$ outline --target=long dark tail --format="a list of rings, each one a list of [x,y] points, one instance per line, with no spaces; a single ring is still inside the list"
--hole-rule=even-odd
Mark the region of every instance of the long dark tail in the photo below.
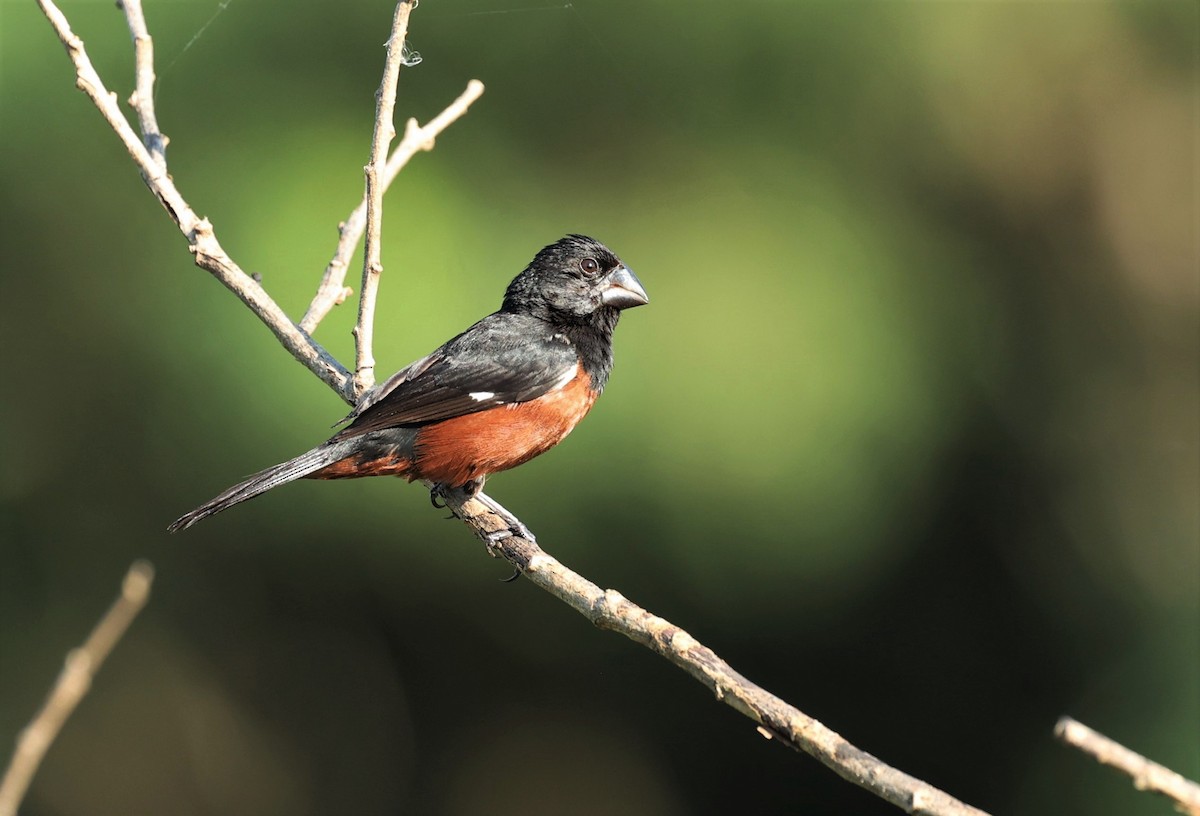
[[[168,531],[173,533],[185,529],[202,520],[281,485],[304,477],[348,456],[355,449],[351,440],[336,442],[328,442],[293,459],[266,469],[229,488],[208,502],[183,515],[168,527]]]

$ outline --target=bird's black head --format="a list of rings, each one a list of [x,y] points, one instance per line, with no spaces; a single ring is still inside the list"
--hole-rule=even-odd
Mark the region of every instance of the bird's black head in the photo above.
[[[635,275],[606,247],[594,239],[580,235],[570,235],[541,250],[525,270],[509,284],[501,311],[528,314],[555,322],[570,324],[590,324],[611,330],[621,309],[647,304],[648,297]]]

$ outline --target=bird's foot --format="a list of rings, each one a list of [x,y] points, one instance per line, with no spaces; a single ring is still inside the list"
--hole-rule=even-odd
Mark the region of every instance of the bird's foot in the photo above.
[[[493,499],[485,494],[480,493],[475,496],[476,501],[483,505],[489,512],[499,517],[504,522],[505,527],[488,533],[486,537],[489,543],[489,547],[509,537],[516,536],[536,544],[536,538],[532,531],[514,515]]]
[[[536,544],[536,537],[525,525],[514,517],[502,517],[508,526],[486,533],[484,537],[489,546],[494,545],[508,538],[516,536]]]
[[[454,505],[459,505],[473,499],[483,506],[486,511],[499,517],[503,521],[504,527],[481,534],[490,553],[495,555],[495,547],[502,541],[510,537],[516,536],[536,544],[536,538],[532,531],[514,515],[488,495],[482,492],[483,480],[477,479],[455,487],[440,483],[430,485],[430,500],[434,507],[442,509],[450,506],[454,517],[462,518],[454,509]]]
[[[507,539],[516,536],[532,541],[532,533],[517,520],[516,525],[519,529],[502,528],[484,535],[483,539],[488,553],[493,557],[502,557],[503,553],[499,552],[499,543]],[[520,578],[524,571],[515,565],[513,574],[507,578],[498,580],[504,583],[510,583]]]

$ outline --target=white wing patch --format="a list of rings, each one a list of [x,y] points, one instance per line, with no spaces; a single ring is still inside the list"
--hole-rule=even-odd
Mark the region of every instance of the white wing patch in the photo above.
[[[557,391],[566,387],[576,376],[578,372],[578,364],[566,368],[562,376],[551,386],[550,391]]]
[[[481,402],[495,398],[495,392],[482,391],[480,392],[471,392],[468,396],[472,399],[478,402]]]

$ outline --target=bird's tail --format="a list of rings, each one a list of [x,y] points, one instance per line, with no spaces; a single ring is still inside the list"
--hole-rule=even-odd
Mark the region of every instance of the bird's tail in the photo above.
[[[344,458],[352,452],[352,445],[347,441],[325,443],[293,459],[266,469],[229,488],[208,502],[183,515],[168,527],[168,531],[173,533],[187,528],[204,519],[283,484],[302,478]]]

